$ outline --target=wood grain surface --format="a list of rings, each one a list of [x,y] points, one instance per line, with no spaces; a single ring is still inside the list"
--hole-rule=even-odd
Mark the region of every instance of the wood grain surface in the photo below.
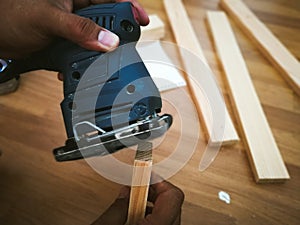
[[[211,74],[204,73],[201,63],[202,62],[210,72],[211,70],[205,57],[203,51],[196,34],[193,28],[184,5],[181,0],[164,0],[165,10],[167,13],[177,45],[181,47],[179,49],[184,69],[187,74],[186,79],[196,106],[200,120],[204,126],[201,127],[205,130],[206,138],[213,144],[220,144],[224,145],[236,143],[239,139],[237,132],[230,117],[226,106],[220,97],[212,91],[211,92],[201,89],[200,84],[206,85],[208,89],[213,89],[213,85],[209,82],[214,79],[213,71]],[[212,110],[218,111],[218,106],[222,105],[222,112],[224,115],[224,120],[216,121],[211,115]],[[191,53],[197,57],[192,60],[190,56]],[[177,28],[181,26],[181,30]]]
[[[228,19],[225,13],[220,11],[208,11],[207,18],[217,51],[220,60],[225,73],[225,76],[228,83],[228,88],[232,106],[233,106],[238,123],[243,134],[244,145],[248,154],[249,159],[256,181],[260,183],[283,181],[290,178],[283,160],[264,113],[243,57],[232,30]]]
[[[66,138],[59,104],[62,99],[62,84],[57,80],[55,72],[35,71],[23,76],[18,92],[0,98],[0,225],[86,225],[95,220],[115,199],[121,186],[99,175],[84,160],[57,164],[52,155],[52,149],[63,144]],[[222,148],[212,165],[203,172],[198,172],[199,162],[205,148],[204,134],[200,133],[197,148],[188,163],[175,175],[168,180],[181,188],[185,194],[182,216],[182,225],[219,224],[300,224],[300,99],[286,83],[278,72],[259,51],[254,44],[231,19],[230,21],[268,121],[291,177],[290,181],[280,184],[255,184],[243,143]],[[246,4],[255,14],[280,40],[299,61],[300,55],[300,5],[298,0],[245,0]],[[210,66],[216,75],[226,101],[229,104],[223,73],[210,37],[205,19],[206,10],[220,10],[217,0],[185,0],[183,1]],[[174,123],[165,140],[153,153],[154,164],[172,153],[180,136],[188,138],[192,136],[192,129],[181,135],[180,130],[181,122],[179,113],[190,127],[200,126],[198,121],[190,121],[188,112],[184,110],[178,111],[175,106],[165,103],[163,110],[174,115]],[[175,41],[161,0],[139,0],[149,14],[158,14],[166,26],[166,41]],[[177,89],[162,95],[171,97],[180,103],[181,108],[188,108],[187,103]],[[122,151],[114,156],[125,162],[133,162],[134,155]],[[227,192],[231,198],[230,205],[220,200],[217,195],[220,190]],[[173,56],[179,60],[179,54],[175,50]],[[232,107],[228,108],[232,114]]]
[[[132,224],[136,224],[145,217],[147,202],[149,190],[149,186],[152,172],[152,143],[146,142],[147,143],[142,143],[138,145],[133,165],[132,180],[130,194],[127,220],[126,224],[130,225]]]

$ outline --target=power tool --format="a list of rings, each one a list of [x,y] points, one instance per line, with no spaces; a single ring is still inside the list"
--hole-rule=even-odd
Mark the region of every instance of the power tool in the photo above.
[[[100,156],[113,153],[121,149],[139,144],[141,142],[148,141],[161,136],[168,130],[172,123],[172,116],[168,114],[160,115],[162,104],[160,94],[149,73],[137,52],[135,46],[140,36],[140,27],[134,17],[132,10],[132,4],[128,2],[94,5],[74,12],[78,15],[91,19],[100,26],[117,34],[120,39],[120,46],[114,50],[106,53],[87,50],[67,40],[62,39],[56,40],[48,47],[23,59],[0,60],[0,86],[8,85],[13,86],[19,78],[20,74],[34,70],[44,69],[63,73],[64,98],[61,104],[61,108],[66,130],[67,138],[64,146],[54,149],[53,153],[57,161],[64,161],[80,159],[84,157]]]

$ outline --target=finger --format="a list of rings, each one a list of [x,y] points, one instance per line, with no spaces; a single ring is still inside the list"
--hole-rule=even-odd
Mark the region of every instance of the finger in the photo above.
[[[151,185],[149,188],[147,201],[153,203],[154,203],[157,197],[157,194],[155,190]]]
[[[148,15],[142,6],[135,0],[115,0],[117,1],[109,0],[75,0],[74,3],[74,8],[75,10],[79,9],[92,5],[107,3],[120,2],[131,2],[133,6],[132,9],[133,14],[137,21],[141,26],[145,26],[149,24],[149,19]]]
[[[149,187],[148,201],[155,203],[156,200],[159,195],[165,192],[173,191],[177,191],[179,192],[178,195],[183,195],[183,192],[178,188],[169,182],[167,181],[161,181],[162,177],[161,179],[158,175],[152,174],[151,180],[151,184],[153,179],[157,180],[157,181]],[[158,181],[159,179],[159,182],[156,182]]]
[[[146,206],[146,210],[145,215],[151,214],[153,210],[153,206]]]
[[[149,18],[146,12],[143,7],[139,4],[137,0],[117,0],[117,2],[131,2],[134,7],[133,8],[133,12],[137,21],[138,21],[140,25],[145,26],[149,24]]]
[[[55,10],[55,13],[50,14],[48,25],[50,30],[56,35],[67,39],[72,41],[77,44],[87,49],[97,51],[109,51],[117,47],[119,43],[119,37],[115,34],[101,27],[96,24],[91,20],[87,18],[81,17],[77,15],[59,10]]]
[[[165,182],[166,182],[164,178],[154,172],[152,172],[151,175],[151,179],[150,183],[152,184],[149,188],[148,197],[148,201],[154,203],[157,196],[156,189],[155,190],[156,186],[154,184]]]
[[[181,211],[180,213],[173,224],[171,225],[180,225],[181,223]]]
[[[63,74],[59,72],[57,75],[58,80],[63,81]]]
[[[117,2],[131,2],[133,6],[133,12],[135,17],[137,21],[140,25],[145,26],[149,24],[149,18],[146,12],[143,8],[138,2],[137,0],[118,0],[114,1],[110,0],[75,0],[74,3],[74,8],[77,9],[78,9],[89,6],[89,5],[98,4],[108,3]]]
[[[127,187],[123,187],[120,192],[120,193],[118,197],[112,205],[91,225],[117,225],[125,224],[125,223],[127,219],[128,208],[129,200],[129,188]]]
[[[165,181],[163,182],[152,185],[152,191],[155,190],[155,195],[151,196],[154,198],[154,206],[151,214],[147,215],[146,218],[140,221],[139,225],[172,225],[180,222],[181,207],[184,199],[184,194],[180,189],[168,182]]]

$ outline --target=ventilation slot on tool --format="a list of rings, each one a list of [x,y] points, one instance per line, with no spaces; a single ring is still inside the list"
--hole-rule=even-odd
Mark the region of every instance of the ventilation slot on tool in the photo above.
[[[113,30],[114,21],[114,17],[112,16],[100,16],[98,17],[89,17],[89,18],[100,26],[109,30]]]

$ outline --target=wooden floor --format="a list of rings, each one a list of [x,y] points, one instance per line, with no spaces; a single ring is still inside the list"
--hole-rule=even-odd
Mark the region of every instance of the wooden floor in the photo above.
[[[62,83],[57,80],[54,72],[36,71],[23,76],[19,90],[15,93],[0,98],[0,225],[88,225],[105,210],[118,194],[120,185],[106,179],[99,175],[84,161],[61,163],[55,162],[52,155],[52,149],[63,144],[66,138],[59,104],[62,99]],[[240,30],[235,23],[231,21],[262,105],[291,177],[289,181],[279,184],[256,184],[242,143],[222,148],[216,159],[208,169],[200,173],[198,167],[203,151],[204,137],[200,136],[197,149],[188,163],[175,175],[169,180],[181,188],[185,193],[182,220],[182,225],[229,224],[290,224],[299,224],[300,218],[300,98],[293,92],[280,75],[261,54],[250,40]],[[245,0],[246,3],[296,57],[300,60],[300,0]],[[222,70],[218,61],[205,22],[205,9],[219,9],[217,0],[183,0],[210,65],[215,73],[226,99],[228,98],[224,83]],[[163,142],[154,155],[159,161],[161,156],[171,153],[176,145],[180,131],[179,121],[175,120],[174,125]],[[162,2],[158,0],[139,0],[149,13],[157,13],[166,23],[166,41],[174,41]],[[217,198],[220,190],[227,192],[231,197],[231,203],[227,204]],[[187,112],[177,112],[167,103],[163,111],[174,113],[176,119],[178,113],[188,118]],[[174,91],[166,94],[175,99],[180,99]],[[116,155],[122,160],[127,160],[124,152]],[[198,121],[190,121],[192,126],[199,126]],[[188,102],[182,101],[183,109]],[[182,135],[188,136],[188,132]]]

